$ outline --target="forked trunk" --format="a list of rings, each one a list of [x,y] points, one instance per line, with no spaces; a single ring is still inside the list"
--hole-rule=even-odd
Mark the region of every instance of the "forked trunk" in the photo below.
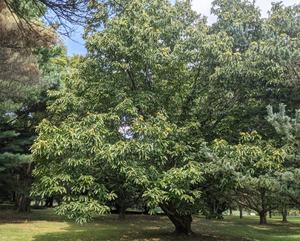
[[[259,213],[260,219],[260,223],[258,224],[263,225],[267,224],[267,222],[266,217],[267,213],[262,211]]]
[[[179,221],[175,220],[171,220],[175,226],[176,228],[176,232],[180,234],[183,233],[187,235],[191,235],[193,233],[191,229],[192,218],[191,215],[182,215],[177,217],[181,220]]]
[[[138,203],[139,199],[140,199],[141,195],[136,198],[130,201],[125,202],[120,200],[117,200],[116,205],[116,207],[115,205],[117,211],[119,215],[120,220],[121,219],[125,219],[126,210],[131,207],[135,204]]]
[[[160,206],[164,212],[172,222],[175,226],[175,231],[179,234],[192,235],[193,233],[193,231],[191,229],[192,218],[191,214],[185,214],[187,215],[180,214],[175,210],[172,207],[172,205],[161,204]]]

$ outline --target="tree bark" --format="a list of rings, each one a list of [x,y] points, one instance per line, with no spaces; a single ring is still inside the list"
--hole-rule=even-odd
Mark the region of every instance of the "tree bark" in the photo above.
[[[260,212],[259,213],[260,219],[260,223],[258,224],[263,225],[267,224],[267,220],[266,219],[267,213],[263,211],[262,211]]]
[[[177,212],[175,208],[173,208],[173,204],[172,203],[170,204],[160,204],[160,206],[164,212],[172,222],[174,224],[175,228],[175,232],[179,234],[191,235],[194,234],[191,228],[192,218],[191,214],[185,214],[187,215],[180,214]]]
[[[14,208],[12,209],[17,210],[19,206],[19,195],[17,191],[14,191],[13,202],[14,204]]]
[[[272,213],[273,212],[269,211],[269,218],[272,218]]]
[[[31,186],[33,182],[33,179],[31,174],[34,167],[34,163],[24,163],[23,166],[24,172],[25,174],[23,182],[23,190],[25,190],[23,194],[20,196],[19,207],[19,212],[30,212],[31,197],[30,199],[29,197],[29,191],[26,191],[26,189],[30,189]]]
[[[19,212],[30,212],[30,207],[31,199],[27,197],[24,195],[22,195],[20,201],[19,208]]]
[[[233,216],[232,208],[231,207],[229,208],[230,212],[230,216]]]
[[[191,215],[170,215],[170,216],[168,215],[169,218],[175,226],[175,230],[178,234],[182,234],[189,235],[193,234],[192,230],[191,229],[192,218]]]
[[[288,223],[287,218],[287,210],[286,205],[282,210],[283,219],[282,222]]]
[[[121,219],[125,219],[125,215],[127,207],[126,207],[122,205],[118,205],[117,203],[117,208],[119,216],[117,216]]]
[[[243,210],[242,205],[239,205],[240,217],[241,220],[243,217]]]
[[[20,198],[19,192],[17,190],[13,192],[13,196],[14,210],[18,210],[19,206],[19,202]],[[15,175],[14,175],[16,182],[19,183],[20,181],[20,176],[21,175],[17,174]]]
[[[116,205],[115,206],[117,211],[119,215],[120,220],[121,219],[125,219],[125,216],[127,208],[131,207],[132,206],[137,203],[139,198],[136,199],[132,201],[127,202],[123,203],[125,202],[116,202]]]
[[[67,185],[66,188],[68,197],[70,195],[71,195],[72,190],[71,189],[72,186],[71,185]],[[70,201],[66,201],[67,204],[70,204]]]

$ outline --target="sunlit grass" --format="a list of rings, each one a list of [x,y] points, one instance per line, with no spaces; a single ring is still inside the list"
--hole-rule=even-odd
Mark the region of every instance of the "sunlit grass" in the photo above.
[[[193,229],[198,235],[190,237],[178,237],[173,232],[174,228],[168,218],[164,216],[132,215],[128,215],[125,221],[118,219],[117,215],[110,215],[98,216],[90,223],[82,225],[75,224],[73,220],[69,220],[62,216],[58,216],[51,210],[34,210],[29,214],[20,214],[7,209],[0,211],[0,240],[15,241],[13,240],[55,241],[61,240],[72,241],[98,240],[103,241],[108,240],[112,241],[116,240],[153,241],[196,240],[231,240],[235,241],[248,240],[280,240],[285,241],[300,240],[300,217],[288,217],[289,223],[281,223],[282,217],[274,217],[268,220],[268,225],[258,225],[259,217],[247,216],[242,219],[236,216],[231,217],[227,217],[223,220],[207,220],[199,216],[194,217]]]

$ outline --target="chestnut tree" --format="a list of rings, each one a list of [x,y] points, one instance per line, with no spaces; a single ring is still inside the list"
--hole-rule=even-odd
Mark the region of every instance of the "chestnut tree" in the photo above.
[[[273,57],[264,53],[274,47],[275,41],[268,40],[270,32],[266,31],[255,37],[262,41],[252,41],[250,37],[253,28],[241,22],[230,22],[231,32],[224,23],[217,32],[206,24],[206,19],[192,10],[190,1],[177,1],[174,6],[166,0],[155,1],[151,0],[119,0],[120,13],[114,17],[107,18],[102,29],[94,22],[88,26],[86,36],[87,55],[65,81],[60,91],[50,91],[49,96],[57,99],[47,107],[53,118],[43,120],[38,127],[39,136],[32,148],[33,160],[37,163],[35,173],[37,180],[32,194],[44,196],[63,195],[63,203],[57,209],[59,214],[67,214],[81,222],[89,220],[94,212],[101,213],[109,211],[108,203],[118,198],[118,192],[110,187],[117,184],[129,192],[138,192],[149,207],[160,206],[173,223],[178,233],[191,234],[192,214],[205,207],[205,192],[209,187],[222,192],[235,185],[230,172],[224,172],[223,166],[218,166],[221,157],[212,153],[214,149],[207,149],[206,142],[211,143],[214,139],[226,137],[230,142],[238,142],[239,133],[245,129],[259,126],[261,119],[257,118],[261,106],[266,100],[259,94],[269,92],[268,83],[282,80],[284,67],[276,62]],[[241,44],[236,36],[247,39],[242,48],[237,46]],[[277,38],[283,45],[292,43]],[[237,6],[244,4],[240,1],[235,1]],[[227,17],[218,21],[228,21]],[[248,8],[240,8],[246,12]],[[234,165],[228,169],[235,169]]]

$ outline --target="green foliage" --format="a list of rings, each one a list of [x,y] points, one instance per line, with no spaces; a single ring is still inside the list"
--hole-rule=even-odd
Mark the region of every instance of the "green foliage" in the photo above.
[[[33,18],[39,18],[43,16],[44,16],[47,10],[46,6],[41,2],[34,0],[12,0],[10,3],[11,8],[14,10],[15,14],[27,20],[29,20]]]
[[[268,19],[267,23],[269,28],[273,31],[278,33],[279,35],[284,34],[288,35],[291,38],[297,38],[298,36],[300,24],[299,14],[300,8],[299,10],[299,5],[289,6],[285,6],[284,7],[283,2],[274,2],[270,11],[269,12],[271,16]]]
[[[287,155],[287,150],[284,148],[277,148],[273,146],[271,141],[264,141],[255,131],[250,134],[246,133],[241,133],[240,143],[236,145],[229,145],[225,140],[215,140],[215,144],[213,146],[213,151],[218,157],[216,165],[231,177],[230,181],[226,179],[226,184],[230,191],[226,194],[238,203],[250,208],[260,214],[264,214],[268,211],[277,208],[278,200],[282,186],[280,175],[281,172],[285,171],[285,163]]]
[[[18,185],[16,181],[21,172],[20,167],[23,163],[27,163],[30,161],[28,155],[23,154],[26,149],[32,142],[23,138],[16,139],[17,133],[12,129],[5,128],[5,119],[1,122],[0,129],[0,144],[1,142],[0,149],[0,184],[1,182],[0,189],[1,193],[0,197],[0,201],[6,200],[12,201],[12,190],[18,190]],[[16,178],[12,178],[12,174],[14,177]]]
[[[300,135],[300,110],[296,110],[295,113],[295,118],[291,118],[285,114],[285,105],[281,103],[279,106],[279,112],[277,113],[273,113],[273,109],[272,106],[268,106],[268,120],[279,134],[284,137],[286,143],[293,144],[294,148],[293,147],[294,151],[297,151],[300,143],[298,139]]]
[[[268,106],[268,115],[267,119],[270,123],[275,129],[277,133],[281,136],[283,140],[289,148],[288,156],[286,157],[287,163],[285,172],[281,173],[282,184],[281,188],[281,192],[289,198],[298,206],[299,206],[300,184],[299,180],[300,180],[299,144],[299,125],[299,110],[295,110],[295,118],[291,118],[286,115],[285,108],[285,104],[279,104],[279,113],[273,113],[273,110],[271,106]]]
[[[89,54],[84,58],[78,58],[74,68],[68,73],[61,90],[49,92],[49,97],[55,99],[48,107],[51,118],[44,119],[37,128],[39,135],[32,148],[33,159],[37,164],[34,174],[37,179],[32,194],[41,196],[62,195],[64,202],[56,211],[61,214],[67,214],[81,222],[89,220],[94,213],[103,213],[109,210],[109,204],[126,193],[142,197],[150,207],[160,206],[174,224],[178,232],[190,233],[191,214],[206,208],[211,200],[208,196],[214,191],[224,194],[228,191],[236,192],[245,207],[247,200],[245,193],[255,199],[257,211],[263,214],[277,205],[274,195],[280,189],[281,181],[278,172],[287,171],[286,156],[287,150],[280,148],[280,143],[264,120],[265,111],[264,106],[267,102],[275,103],[278,99],[277,83],[282,83],[287,75],[287,66],[299,50],[296,41],[266,29],[266,22],[261,19],[259,11],[255,6],[247,1],[214,1],[215,12],[220,13],[218,22],[211,28],[206,25],[206,20],[192,10],[190,1],[179,1],[172,5],[167,0],[155,1],[128,1],[122,0],[122,9],[115,6],[115,17],[105,18],[105,28],[97,31],[98,25],[91,24],[86,31],[86,46]],[[261,127],[263,138],[255,133],[245,134]],[[215,143],[211,148],[206,146],[215,139]],[[104,8],[99,8],[99,15],[103,16]],[[56,61],[66,63],[63,57]],[[241,141],[238,133],[244,133]],[[284,86],[290,92],[292,87]],[[274,141],[267,140],[274,137]]]
[[[35,6],[34,1],[9,1],[12,7],[22,15],[23,19],[18,21],[16,16],[11,13],[5,6],[3,2],[1,6],[1,17],[0,21],[6,23],[1,25],[0,30],[2,34],[0,50],[1,54],[0,66],[1,70],[0,83],[1,87],[0,96],[0,156],[1,202],[6,201],[15,202],[15,209],[21,202],[25,203],[28,199],[28,195],[32,179],[30,175],[33,167],[30,163],[30,153],[29,148],[32,144],[36,136],[34,125],[35,127],[45,115],[46,101],[50,99],[46,95],[47,88],[57,89],[60,84],[61,75],[56,71],[55,78],[51,73],[54,69],[49,60],[50,57],[54,57],[63,52],[61,47],[48,47],[55,43],[55,34],[44,25],[42,25],[39,19],[41,17],[40,13],[45,13],[46,10],[41,3]],[[30,31],[39,31],[41,27],[43,30],[37,36]],[[35,26],[29,26],[27,20],[35,22]],[[27,207],[31,203],[27,202]],[[42,69],[44,72],[42,77]]]

